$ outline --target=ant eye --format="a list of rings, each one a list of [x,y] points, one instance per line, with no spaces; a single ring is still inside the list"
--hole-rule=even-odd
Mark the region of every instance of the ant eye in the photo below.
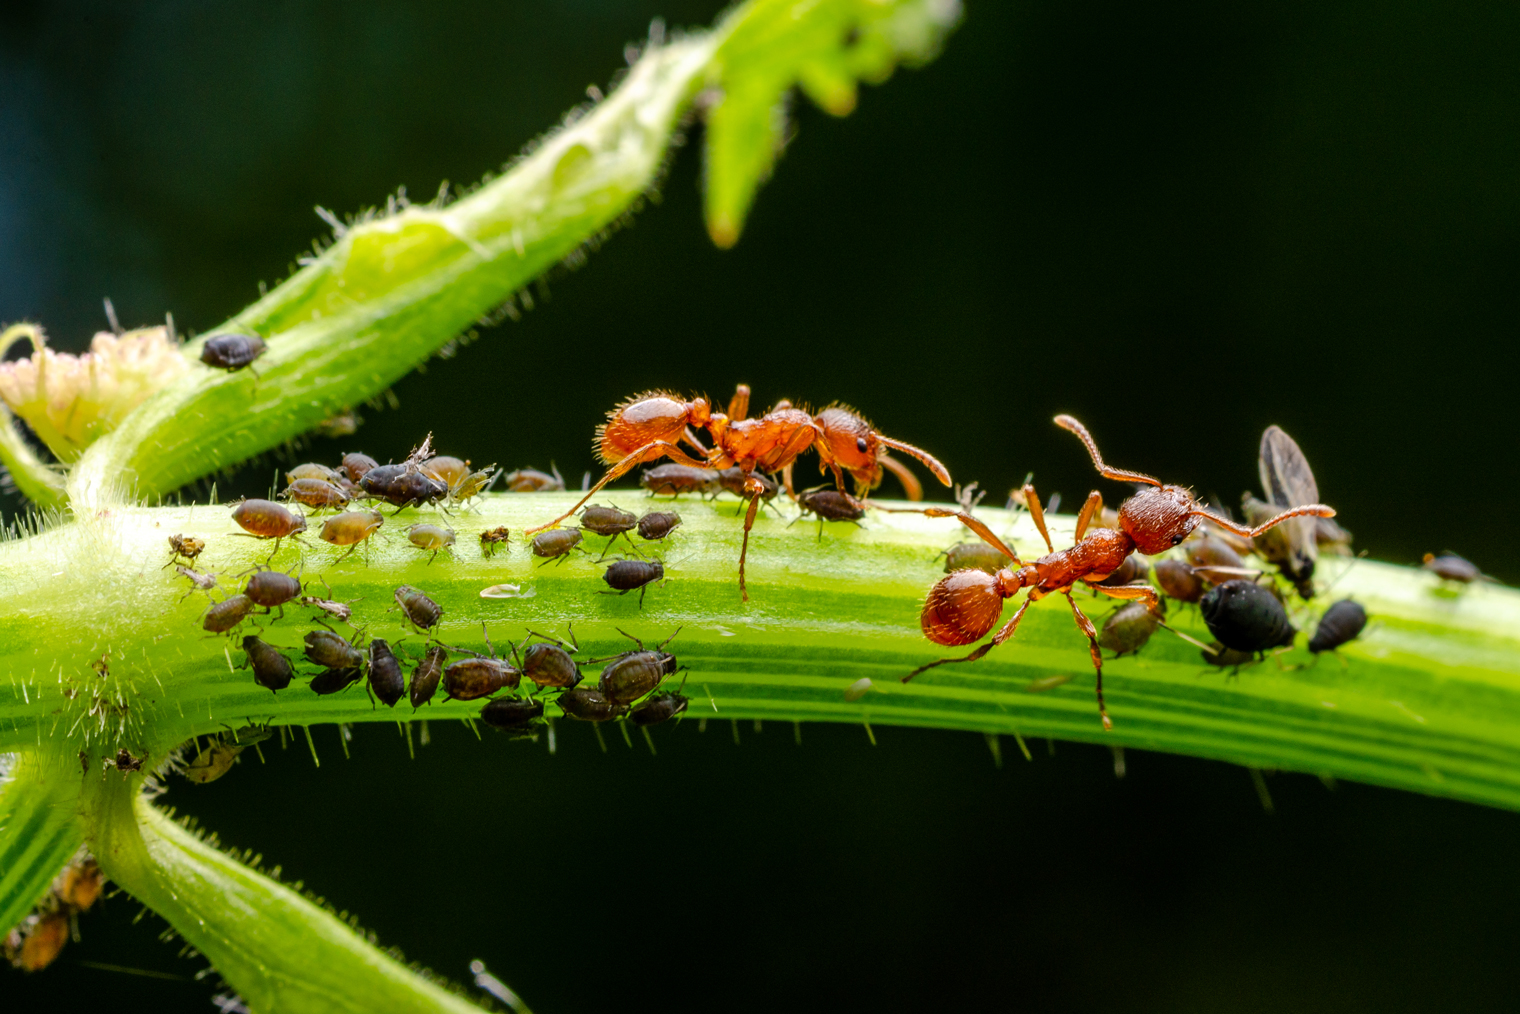
[[[858,451],[863,454],[868,452],[868,444],[865,438],[862,437],[857,439],[856,444]]]
[[[1172,538],[1171,541],[1173,545],[1177,545],[1184,540],[1184,535],[1181,533],[1175,533]]]

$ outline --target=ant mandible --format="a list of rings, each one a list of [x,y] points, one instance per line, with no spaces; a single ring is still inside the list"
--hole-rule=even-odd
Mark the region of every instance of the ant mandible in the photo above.
[[[1087,527],[1103,503],[1099,491],[1091,492],[1077,518],[1073,548],[1055,552],[1034,487],[1027,483],[1023,488],[1031,517],[1051,552],[1027,565],[983,523],[966,513],[933,507],[921,510],[930,517],[956,517],[985,541],[1007,555],[1017,569],[1004,568],[994,574],[972,569],[956,571],[937,582],[927,595],[920,621],[926,637],[937,645],[969,645],[986,635],[1002,615],[1003,602],[1029,587],[1027,599],[989,641],[965,657],[941,659],[921,667],[903,678],[904,682],[930,668],[949,663],[975,661],[1012,637],[1030,603],[1053,593],[1065,594],[1079,629],[1089,640],[1091,660],[1096,672],[1096,698],[1104,730],[1113,728],[1105,707],[1102,683],[1102,661],[1094,625],[1075,603],[1070,590],[1078,580],[1110,598],[1143,602],[1155,616],[1162,616],[1157,593],[1148,583],[1108,587],[1097,584],[1116,571],[1135,550],[1154,556],[1183,542],[1203,518],[1242,537],[1257,537],[1290,518],[1306,515],[1333,517],[1336,511],[1319,503],[1294,507],[1253,528],[1221,517],[1203,508],[1186,488],[1164,484],[1150,475],[1107,467],[1086,427],[1069,415],[1057,415],[1054,423],[1076,434],[1085,445],[1099,474],[1109,479],[1150,485],[1124,501],[1119,510],[1119,530],[1098,527],[1089,532]]]
[[[853,409],[840,405],[830,406],[815,416],[783,400],[761,418],[748,419],[750,389],[741,383],[729,403],[727,413],[714,412],[709,401],[701,396],[688,401],[663,390],[632,396],[608,413],[608,421],[597,428],[597,452],[610,469],[574,506],[550,522],[525,531],[529,534],[559,525],[605,486],[640,464],[664,458],[696,468],[741,468],[745,476],[743,495],[748,502],[739,567],[740,594],[748,601],[745,574],[748,540],[762,495],[768,491],[754,472],[772,473],[789,468],[798,456],[812,447],[819,453],[820,469],[832,470],[839,490],[846,493],[843,472],[850,473],[861,496],[880,482],[883,466],[902,477],[911,496],[919,484],[903,466],[886,454],[886,448],[898,449],[921,460],[945,486],[952,484],[948,471],[931,455],[915,446],[883,436]],[[692,428],[707,429],[715,445],[709,450],[697,438]],[[700,459],[690,456],[678,445],[684,441],[704,456]]]

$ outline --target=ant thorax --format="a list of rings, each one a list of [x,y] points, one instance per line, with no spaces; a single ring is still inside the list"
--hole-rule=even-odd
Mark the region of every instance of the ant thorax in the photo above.
[[[1189,490],[1179,486],[1165,485],[1142,490],[1125,501],[1120,508],[1120,526],[1133,541],[1140,552],[1146,555],[1158,555],[1183,542],[1201,521],[1190,512],[1197,510],[1197,504]]]

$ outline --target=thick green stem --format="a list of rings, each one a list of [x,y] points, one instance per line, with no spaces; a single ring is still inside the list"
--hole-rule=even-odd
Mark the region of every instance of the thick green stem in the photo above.
[[[1161,630],[1140,655],[1106,662],[1105,681],[1115,730],[1105,735],[1098,723],[1085,644],[1059,596],[1033,606],[1014,640],[975,664],[938,668],[904,685],[899,677],[944,653],[921,638],[916,620],[924,592],[940,574],[935,554],[962,534],[953,521],[873,512],[863,529],[831,524],[819,542],[814,525],[761,516],[750,546],[751,603],[741,603],[734,578],[741,530],[733,502],[680,504],[685,522],[662,548],[669,580],[639,597],[603,595],[602,569],[583,556],[545,567],[518,541],[491,559],[482,558],[475,538],[483,528],[540,523],[568,503],[570,494],[489,497],[479,511],[436,519],[459,530],[456,554],[431,561],[398,531],[416,512],[388,521],[367,552],[336,561],[341,551],[322,543],[285,546],[273,565],[303,570],[310,591],[354,602],[354,624],[419,656],[424,639],[404,629],[391,592],[401,583],[420,587],[445,608],[439,640],[483,652],[483,620],[500,651],[531,628],[561,634],[572,621],[587,658],[623,650],[619,627],[650,642],[681,628],[673,649],[690,670],[691,715],[910,725],[1085,740],[1342,777],[1505,806],[1520,805],[1520,593],[1488,585],[1448,594],[1427,572],[1366,562],[1322,561],[1337,595],[1354,595],[1373,616],[1373,626],[1338,657],[1312,658],[1303,648],[1230,676],[1204,664],[1197,649]],[[268,544],[237,537],[224,506],[119,510],[0,548],[0,747],[18,750],[45,740],[101,759],[123,746],[154,763],[189,736],[262,721],[288,725],[475,717],[481,704],[438,700],[421,711],[376,707],[360,685],[330,698],[312,694],[302,678],[276,696],[254,684],[236,640],[205,637],[198,621],[208,602],[162,565],[168,558],[167,534],[182,532],[207,539],[200,566],[230,577],[269,557]],[[296,657],[316,615],[290,604],[283,618],[257,618],[263,637]],[[992,509],[981,512],[997,530],[1011,526],[1022,550],[1038,545],[1026,521]],[[1192,610],[1174,617],[1176,627],[1206,641],[1207,631]],[[524,598],[481,598],[483,588],[513,583]],[[846,701],[844,690],[863,676],[875,685],[859,702]],[[1079,598],[1100,623],[1110,600]],[[1041,694],[1029,688],[1054,675],[1071,681]],[[1056,541],[1070,537],[1072,519],[1056,518]],[[636,509],[643,497],[614,493],[609,500]],[[605,540],[587,537],[594,554]]]
[[[479,1014],[479,1008],[382,953],[343,922],[297,892],[261,874],[205,842],[153,806],[138,791],[139,778],[112,774],[86,780],[84,798],[92,850],[108,877],[161,915],[235,987],[252,1010],[321,1014],[335,1011]]]
[[[50,883],[83,842],[83,829],[78,817],[80,786],[80,767],[77,759],[60,757],[46,750],[32,751],[14,762],[0,787],[0,934],[19,922],[47,891]]]

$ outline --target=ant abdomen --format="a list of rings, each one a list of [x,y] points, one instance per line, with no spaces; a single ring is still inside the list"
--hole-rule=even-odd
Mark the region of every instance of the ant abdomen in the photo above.
[[[921,615],[921,627],[926,637],[934,643],[953,646],[973,643],[987,634],[1000,618],[1005,597],[1002,575],[1012,573],[1005,570],[996,575],[974,568],[954,572],[941,579],[929,590]]]

